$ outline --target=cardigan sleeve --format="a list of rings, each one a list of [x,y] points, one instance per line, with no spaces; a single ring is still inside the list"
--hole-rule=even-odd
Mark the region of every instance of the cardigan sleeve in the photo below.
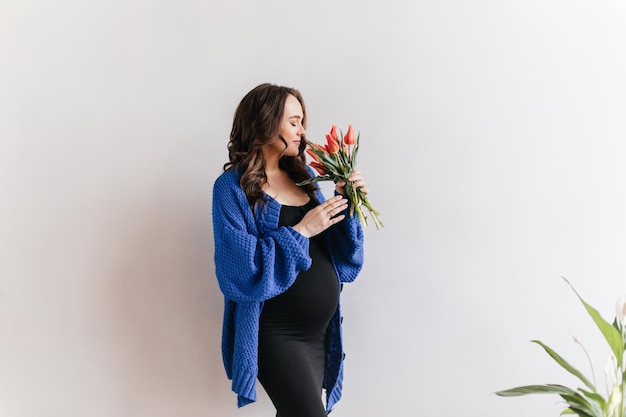
[[[262,302],[283,292],[292,285],[298,273],[309,268],[311,264],[309,253],[309,240],[291,227],[282,227],[260,234],[251,210],[235,175],[226,172],[215,181],[213,192],[213,220],[215,251],[214,257],[218,282],[225,297],[236,302]]]

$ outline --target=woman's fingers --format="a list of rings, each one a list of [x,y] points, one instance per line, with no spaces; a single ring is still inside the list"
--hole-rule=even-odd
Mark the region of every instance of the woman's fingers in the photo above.
[[[295,229],[302,234],[308,237],[312,237],[322,232],[331,226],[341,221],[346,216],[340,213],[347,209],[348,203],[342,196],[335,196],[308,212],[304,217],[301,222],[294,226]]]
[[[330,219],[337,215],[343,211],[347,208],[347,201],[341,196],[335,196],[327,201],[325,204],[326,206],[325,210]]]
[[[355,189],[360,189],[363,193],[367,194],[368,190],[366,187],[366,183],[362,176],[361,172],[359,170],[355,170],[350,173],[349,179],[351,186]],[[336,183],[336,191],[341,194],[345,195],[346,193],[345,189],[346,181],[340,181]]]
[[[349,179],[352,184],[353,189],[360,189],[363,193],[367,194],[368,193],[368,189],[366,187],[366,183],[362,176],[361,172],[357,170],[355,170],[350,174]]]

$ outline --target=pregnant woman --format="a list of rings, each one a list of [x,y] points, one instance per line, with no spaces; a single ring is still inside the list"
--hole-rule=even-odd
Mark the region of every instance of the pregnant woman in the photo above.
[[[326,200],[316,184],[300,187],[295,184],[313,176],[304,157],[306,117],[304,102],[300,93],[295,89],[262,83],[247,94],[237,108],[228,145],[229,159],[213,187],[213,217],[216,275],[225,299],[222,350],[226,372],[238,397],[238,405],[243,406],[256,400],[256,382],[258,378],[276,408],[278,417],[325,417],[341,396],[343,359],[339,297],[342,283],[354,281],[363,264],[363,233],[357,217],[346,216],[349,202],[345,197],[345,183],[337,183],[334,196]],[[353,185],[367,192],[361,173],[355,170],[349,178]],[[322,400],[322,390],[326,390],[326,401]]]

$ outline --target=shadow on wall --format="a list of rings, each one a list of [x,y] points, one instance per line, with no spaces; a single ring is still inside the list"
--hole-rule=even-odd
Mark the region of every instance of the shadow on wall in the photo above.
[[[195,205],[180,199],[164,199],[162,195],[155,201],[142,200],[140,205],[127,204],[125,210],[114,217],[118,233],[113,242],[111,268],[106,279],[106,288],[98,298],[102,300],[107,322],[110,327],[112,345],[110,354],[115,367],[111,372],[117,379],[125,415],[178,416],[209,415],[215,404],[231,399],[229,385],[222,368],[220,345],[223,299],[214,275],[212,231],[210,212],[204,202]]]

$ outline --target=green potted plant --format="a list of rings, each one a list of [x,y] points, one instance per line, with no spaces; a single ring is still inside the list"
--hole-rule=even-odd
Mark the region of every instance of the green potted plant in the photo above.
[[[611,352],[609,363],[606,368],[607,393],[603,396],[597,388],[595,382],[593,383],[578,370],[566,361],[547,345],[538,340],[531,341],[539,345],[562,367],[581,381],[585,387],[574,389],[559,384],[531,385],[518,387],[496,392],[497,396],[508,397],[542,393],[557,394],[565,401],[568,406],[560,415],[577,415],[581,417],[626,417],[626,394],[625,390],[626,378],[626,367],[624,355],[626,344],[626,297],[621,297],[618,301],[616,307],[616,317],[612,324],[603,319],[597,310],[586,302],[578,293],[567,279],[563,278],[572,289],[583,305],[610,346]]]

